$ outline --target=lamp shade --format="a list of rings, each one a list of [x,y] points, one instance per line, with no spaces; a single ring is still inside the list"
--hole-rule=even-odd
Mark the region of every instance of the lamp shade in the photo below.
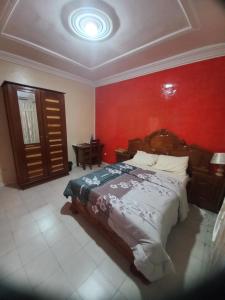
[[[225,165],[225,153],[214,153],[214,155],[213,155],[211,160],[210,163],[213,164]]]

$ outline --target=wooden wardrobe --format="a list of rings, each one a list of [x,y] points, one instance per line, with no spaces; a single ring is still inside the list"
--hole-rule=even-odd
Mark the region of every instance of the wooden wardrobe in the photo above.
[[[65,114],[64,95],[63,93],[35,87],[27,86],[15,83],[5,81],[2,85],[4,95],[9,128],[15,164],[18,185],[22,188],[26,188],[35,184],[41,183],[55,178],[63,176],[68,174],[68,161],[67,148],[66,127]]]

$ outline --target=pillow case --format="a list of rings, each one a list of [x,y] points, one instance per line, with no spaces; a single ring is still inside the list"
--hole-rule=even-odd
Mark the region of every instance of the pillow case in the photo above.
[[[143,151],[137,151],[137,152],[133,158],[133,161],[138,164],[146,165],[151,166],[155,164],[156,163],[159,156],[160,155],[147,153]]]
[[[178,175],[185,175],[188,165],[188,161],[189,157],[187,156],[180,157],[165,155],[159,155],[157,162],[154,166],[154,169],[170,172],[175,173]]]

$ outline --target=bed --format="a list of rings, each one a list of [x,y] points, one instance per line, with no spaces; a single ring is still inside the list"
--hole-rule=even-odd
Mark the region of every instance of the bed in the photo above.
[[[178,222],[182,222],[188,216],[187,187],[191,180],[192,169],[204,169],[208,168],[212,153],[193,145],[189,145],[169,131],[162,129],[142,139],[135,139],[128,142],[128,152],[131,160],[106,166],[100,170],[91,173],[78,179],[69,182],[64,192],[64,196],[73,198],[71,208],[74,213],[81,213],[89,221],[96,225],[98,229],[118,250],[124,254],[131,264],[131,270],[151,283],[174,271],[173,263],[165,249],[168,236],[173,226]],[[181,162],[174,166],[173,160],[174,156]],[[168,158],[172,160],[172,170],[177,172],[168,172],[167,167],[171,168],[171,164]],[[177,165],[182,165],[182,170],[185,168],[185,173],[178,168]]]

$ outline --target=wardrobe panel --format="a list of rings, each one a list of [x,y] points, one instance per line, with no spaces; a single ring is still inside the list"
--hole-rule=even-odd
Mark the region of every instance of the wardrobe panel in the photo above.
[[[46,143],[46,147],[48,163],[48,169],[50,175],[55,175],[59,173],[68,172],[68,165],[67,148],[66,129],[65,112],[64,95],[51,91],[41,91],[41,97],[42,101],[44,122],[46,131],[45,139]]]

